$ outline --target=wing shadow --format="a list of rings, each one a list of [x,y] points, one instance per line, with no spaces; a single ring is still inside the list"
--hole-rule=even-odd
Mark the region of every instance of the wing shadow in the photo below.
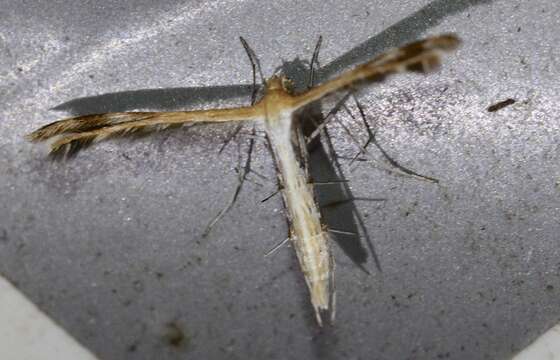
[[[156,111],[172,110],[196,105],[222,99],[248,98],[253,88],[249,85],[234,85],[202,87],[147,89],[111,93],[74,99],[56,106],[52,110],[69,112],[73,115],[83,115],[97,113],[127,111],[138,109],[150,109]],[[444,18],[461,12],[473,6],[490,3],[494,0],[435,0],[414,13],[377,34],[333,61],[316,72],[316,77],[319,82],[324,80],[342,70],[362,62],[387,49],[418,38],[424,32],[440,23]],[[304,79],[307,74],[301,74],[286,72],[284,73],[295,81]]]

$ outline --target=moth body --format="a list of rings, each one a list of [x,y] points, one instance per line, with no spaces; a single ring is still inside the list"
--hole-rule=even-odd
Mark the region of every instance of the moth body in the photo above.
[[[302,157],[307,157],[307,152],[301,131],[301,127],[295,124],[294,110],[277,105],[284,96],[287,101],[291,96],[286,89],[273,88],[270,93],[266,92],[262,102],[265,109],[265,129],[270,142],[278,170],[278,175],[290,229],[290,238],[297,255],[298,260],[310,293],[311,302],[314,308],[318,323],[322,324],[322,313],[332,311],[332,306],[334,293],[333,285],[332,259],[329,247],[329,235],[322,223],[320,212],[314,197],[313,188],[306,163]],[[267,83],[267,91],[271,84],[276,85],[274,77]]]

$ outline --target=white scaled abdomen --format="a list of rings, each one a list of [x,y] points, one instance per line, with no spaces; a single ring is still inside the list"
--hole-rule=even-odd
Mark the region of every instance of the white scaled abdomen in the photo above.
[[[313,194],[313,186],[309,182],[308,172],[304,165],[298,160],[292,139],[300,138],[292,133],[292,113],[287,113],[275,119],[267,119],[266,130],[270,140],[279,172],[282,191],[290,225],[290,238],[294,247],[310,293],[312,304],[315,310],[317,321],[322,325],[321,311],[335,313],[332,307],[334,294],[332,274],[333,265],[329,247],[329,239],[328,232],[324,230],[321,221],[320,213]],[[305,143],[299,145],[305,148]],[[303,152],[307,157],[307,151]]]

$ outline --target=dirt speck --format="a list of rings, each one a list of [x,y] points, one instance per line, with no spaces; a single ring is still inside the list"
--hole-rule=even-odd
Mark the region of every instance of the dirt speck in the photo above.
[[[137,348],[138,348],[138,344],[136,343],[134,343],[132,344],[127,347],[127,351],[133,353],[131,352],[136,352]]]
[[[174,348],[187,348],[190,344],[190,338],[185,331],[175,320],[165,325],[167,326],[165,328],[164,340],[168,345]]]
[[[132,284],[135,291],[136,291],[140,293],[144,291],[144,286],[141,280],[135,280]]]
[[[501,101],[489,106],[487,109],[488,112],[495,112],[504,108],[515,103],[517,101],[511,98],[508,98],[508,99]]]
[[[6,229],[2,228],[0,228],[0,243],[8,243],[9,241],[8,233]]]

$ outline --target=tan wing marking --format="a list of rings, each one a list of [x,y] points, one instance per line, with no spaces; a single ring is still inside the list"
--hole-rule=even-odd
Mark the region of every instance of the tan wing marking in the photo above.
[[[450,51],[456,49],[461,41],[454,35],[450,34],[446,34],[411,43],[403,47],[391,50],[333,79],[313,88],[306,92],[294,97],[293,103],[295,109],[300,108],[327,95],[340,90],[343,90],[363,82],[375,82],[382,81],[386,75],[399,72],[408,71],[412,71],[427,72],[437,67],[440,62],[440,55],[444,52]]]

